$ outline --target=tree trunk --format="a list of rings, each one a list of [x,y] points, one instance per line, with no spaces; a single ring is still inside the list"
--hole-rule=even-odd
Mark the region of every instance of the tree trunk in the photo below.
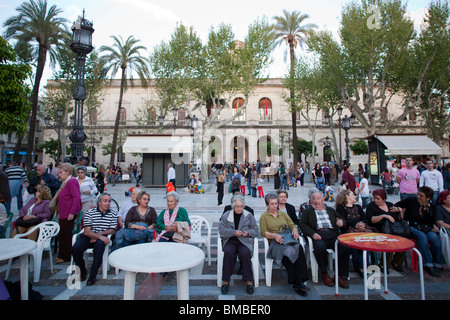
[[[114,165],[115,155],[116,154],[117,140],[119,127],[120,113],[122,105],[124,90],[126,78],[126,69],[122,68],[122,72],[121,83],[119,99],[118,107],[115,122],[113,137],[111,149],[110,161],[109,165]]]
[[[293,87],[290,88],[291,106],[292,131],[293,160],[293,164],[294,168],[296,168],[298,160],[298,143],[296,119],[296,108],[293,101],[295,96],[294,89]],[[294,75],[295,65],[295,61],[294,48],[293,43],[290,43],[290,74],[291,80],[293,79]]]
[[[30,119],[29,124],[28,138],[27,145],[26,166],[27,172],[31,171],[33,158],[36,126],[38,103],[39,91],[40,83],[45,65],[47,51],[46,47],[41,44],[39,46],[39,53],[37,67],[36,72],[35,81],[32,94],[32,106]]]

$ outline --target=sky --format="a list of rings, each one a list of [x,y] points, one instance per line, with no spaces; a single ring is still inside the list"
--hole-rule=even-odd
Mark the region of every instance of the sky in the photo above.
[[[289,11],[298,10],[311,16],[306,22],[315,24],[321,29],[327,29],[334,33],[336,38],[342,9],[349,0],[277,0],[273,1],[261,0],[230,0],[224,1],[206,0],[78,0],[47,0],[49,5],[55,5],[63,10],[62,16],[69,20],[69,28],[77,18],[85,9],[85,18],[92,22],[95,30],[93,37],[93,45],[97,48],[103,45],[113,45],[112,35],[120,35],[124,39],[131,35],[140,40],[142,45],[147,47],[149,56],[154,46],[169,39],[176,26],[180,22],[187,26],[192,26],[205,43],[210,27],[216,27],[221,23],[231,24],[237,40],[244,40],[249,25],[257,19],[265,17],[273,23],[273,16],[282,15],[283,8]],[[270,77],[284,77],[288,63],[285,59],[285,52],[286,46],[282,45],[273,52],[274,62],[270,70]],[[8,18],[17,14],[16,8],[22,4],[24,0],[0,0],[0,33],[4,34],[3,24]],[[419,27],[430,0],[411,0],[406,2],[409,13],[415,22],[416,28]],[[52,75],[48,65],[44,73],[43,84]]]

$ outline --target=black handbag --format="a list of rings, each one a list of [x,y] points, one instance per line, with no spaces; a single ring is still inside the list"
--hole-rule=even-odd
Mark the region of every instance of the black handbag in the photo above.
[[[23,217],[19,217],[15,222],[15,226],[18,227],[29,228],[33,226],[37,225],[41,222],[41,218],[38,218],[38,217],[26,220],[23,220]]]
[[[383,225],[382,232],[383,233],[395,235],[407,238],[411,238],[412,236],[410,228],[408,223],[404,220],[400,221],[396,221],[392,224],[387,218]]]
[[[426,234],[434,229],[433,228],[433,227],[427,224],[419,224],[418,226],[417,224],[417,229],[422,232]]]

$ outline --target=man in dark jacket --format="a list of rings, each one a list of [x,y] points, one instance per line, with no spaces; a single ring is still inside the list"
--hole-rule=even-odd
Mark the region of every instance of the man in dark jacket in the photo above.
[[[9,181],[8,176],[3,169],[3,166],[0,165],[0,192],[3,197],[3,200],[6,202],[11,202],[11,197],[9,185]]]
[[[324,284],[331,287],[334,286],[334,282],[327,273],[327,249],[335,249],[335,242],[340,232],[338,228],[345,228],[345,220],[339,216],[335,209],[324,206],[324,197],[320,191],[312,194],[310,199],[312,206],[308,207],[303,213],[300,220],[300,228],[304,235],[310,237],[312,240],[314,251],[314,255],[317,261],[319,269],[321,273]],[[343,288],[348,288],[348,284],[343,278],[348,277],[349,265],[350,248],[339,244],[338,251],[338,263],[339,273],[338,278],[339,286]]]
[[[55,178],[52,174],[47,173],[46,170],[45,166],[41,164],[39,164],[36,168],[36,170],[37,176],[30,180],[27,190],[29,194],[34,194],[36,191],[36,186],[39,184],[44,185],[50,188],[52,196],[52,197],[55,195],[61,184],[59,180]]]

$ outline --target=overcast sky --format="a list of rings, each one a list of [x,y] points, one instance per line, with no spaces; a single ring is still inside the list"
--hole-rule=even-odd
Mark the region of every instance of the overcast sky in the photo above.
[[[273,1],[235,0],[217,1],[211,0],[77,0],[47,0],[50,5],[55,4],[64,11],[62,15],[70,21],[70,27],[85,8],[85,17],[93,23],[95,31],[93,35],[93,44],[97,49],[102,45],[112,45],[111,35],[119,35],[125,39],[131,35],[140,40],[150,53],[153,47],[163,40],[167,41],[174,30],[178,21],[193,28],[204,41],[211,26],[216,26],[222,22],[231,25],[237,40],[243,40],[247,32],[248,26],[258,18],[267,17],[271,23],[274,15],[282,15],[283,8],[289,11],[297,10],[310,16],[309,22],[318,25],[320,29],[329,29],[337,35],[342,7],[350,1],[344,0],[277,0]],[[16,8],[24,1],[18,0],[0,0],[0,11],[1,33],[5,32],[2,24],[10,17],[17,14]],[[418,27],[423,19],[425,10],[430,0],[409,0],[407,4],[408,11]],[[284,60],[284,54],[285,46],[274,51],[275,61],[270,72],[270,77],[282,77],[286,72],[286,64]],[[47,66],[45,79],[51,74]]]

